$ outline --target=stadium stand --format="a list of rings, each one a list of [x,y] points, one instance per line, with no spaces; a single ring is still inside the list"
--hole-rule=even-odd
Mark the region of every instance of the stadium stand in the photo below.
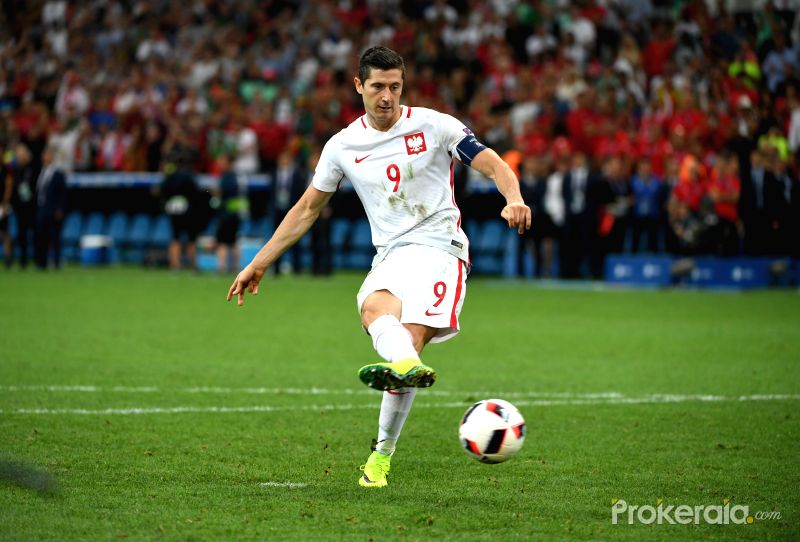
[[[104,215],[100,212],[91,212],[86,218],[82,231],[82,235],[106,235],[106,220]]]
[[[333,266],[338,269],[344,267],[344,255],[350,229],[350,223],[347,219],[341,218],[337,218],[332,221],[331,226],[331,245],[333,253]]]
[[[143,213],[133,215],[127,237],[123,246],[123,261],[128,262],[143,262],[145,251],[149,244],[152,230],[152,220],[150,216]]]
[[[122,212],[116,212],[109,217],[107,233],[112,242],[112,249],[110,258],[111,262],[121,262],[127,234],[128,222],[128,218],[126,214]]]
[[[3,3],[0,24],[0,145],[6,170],[14,174],[16,143],[28,145],[37,164],[45,144],[56,145],[70,178],[70,211],[64,224],[64,256],[76,261],[84,217],[121,212],[133,217],[125,234],[117,221],[112,235],[126,262],[141,261],[147,248],[163,243],[163,231],[149,224],[157,206],[150,189],[158,184],[161,172],[179,160],[190,164],[205,189],[214,187],[221,157],[256,137],[259,156],[235,161],[234,170],[249,177],[252,220],[241,229],[245,238],[265,238],[271,232],[269,178],[278,155],[288,148],[303,167],[308,154],[363,111],[351,84],[355,57],[369,45],[384,44],[396,48],[407,60],[406,104],[438,109],[460,118],[522,174],[529,156],[543,161],[546,175],[532,177],[528,198],[534,210],[534,226],[552,220],[557,253],[569,254],[578,220],[588,220],[583,262],[579,277],[599,278],[609,254],[633,252],[633,228],[651,219],[661,254],[671,258],[766,258],[778,261],[800,258],[800,189],[797,157],[800,150],[800,20],[791,1],[578,0],[495,0],[487,2],[447,1],[452,10],[431,10],[432,1],[246,2],[215,0],[185,6],[164,0],[142,2],[49,0]],[[487,221],[500,211],[486,180],[457,168],[457,194],[467,222],[475,221],[472,249],[477,272],[530,275],[532,267],[497,263],[519,248]],[[332,227],[336,267],[363,265],[367,257],[361,210],[343,196]],[[638,176],[643,159],[660,191],[651,191]],[[588,158],[588,172],[575,165],[578,155]],[[588,217],[570,211],[583,208]]]
[[[353,269],[362,269],[369,268],[375,254],[375,250],[372,243],[371,231],[367,219],[356,220],[352,227],[349,246],[349,257],[346,261],[346,267]]]
[[[149,247],[155,249],[166,250],[172,236],[172,232],[168,216],[161,215],[156,218],[153,228],[151,236],[149,240]]]
[[[64,259],[76,261],[78,258],[78,251],[82,229],[83,217],[77,212],[72,212],[67,215],[64,221],[62,232],[62,250]]]

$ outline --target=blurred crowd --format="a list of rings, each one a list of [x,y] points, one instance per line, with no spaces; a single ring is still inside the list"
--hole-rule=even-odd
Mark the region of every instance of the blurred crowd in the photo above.
[[[600,275],[604,253],[634,251],[727,255],[798,255],[798,150],[800,146],[800,20],[797,0],[486,0],[338,0],[308,1],[200,0],[183,3],[164,0],[5,1],[0,28],[0,142],[6,174],[17,175],[20,154],[30,153],[36,173],[45,147],[52,148],[63,171],[163,171],[177,164],[197,172],[220,174],[228,164],[237,173],[274,173],[280,156],[287,155],[305,167],[308,156],[364,111],[352,84],[360,52],[370,45],[385,44],[401,52],[407,64],[404,103],[438,109],[460,118],[518,172],[534,212],[534,230],[523,244],[535,253],[538,273],[568,276]]]

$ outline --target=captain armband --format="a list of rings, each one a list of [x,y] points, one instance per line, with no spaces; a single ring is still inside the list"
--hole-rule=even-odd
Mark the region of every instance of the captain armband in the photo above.
[[[461,140],[456,146],[457,156],[462,163],[469,166],[474,158],[482,151],[487,148],[487,147],[478,141],[474,135],[469,134]]]

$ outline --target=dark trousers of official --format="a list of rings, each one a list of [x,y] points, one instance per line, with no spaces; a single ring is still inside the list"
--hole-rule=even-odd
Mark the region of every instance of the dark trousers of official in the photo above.
[[[744,253],[750,256],[770,256],[775,254],[777,249],[776,245],[776,241],[772,226],[768,218],[760,215],[744,219]]]
[[[331,275],[333,268],[333,260],[331,240],[331,231],[330,218],[319,218],[312,227],[311,234],[312,262],[312,274],[324,276]]]
[[[16,212],[17,226],[17,231],[16,242],[19,248],[20,264],[22,268],[26,268],[28,264],[29,250],[29,241],[31,234],[35,234],[35,209],[27,209],[23,207]]]
[[[590,255],[594,225],[591,216],[585,214],[569,216],[563,231],[559,253],[562,278],[583,278],[584,261],[591,272]]]
[[[740,240],[736,224],[723,218],[720,218],[714,233],[715,251],[716,255],[724,257],[733,257],[739,255],[740,244]]]
[[[644,217],[634,217],[632,221],[632,244],[631,249],[632,253],[638,253],[642,247],[642,238],[646,236],[645,252],[654,253],[659,253],[661,222],[660,218]]]
[[[61,239],[62,221],[51,216],[39,216],[36,221],[35,242],[35,259],[37,267],[41,269],[46,269],[48,265],[48,253],[52,247],[53,252],[53,260],[55,268],[60,268],[61,260]]]

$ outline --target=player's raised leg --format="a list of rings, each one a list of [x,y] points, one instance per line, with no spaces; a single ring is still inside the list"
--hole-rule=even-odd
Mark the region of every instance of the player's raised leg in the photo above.
[[[426,342],[424,334],[434,335],[434,329],[427,333],[424,329],[417,333],[421,337],[414,337],[407,327],[400,323],[399,319],[402,308],[400,300],[387,290],[380,290],[370,294],[362,305],[362,323],[372,338],[374,348],[385,361],[369,364],[359,369],[359,377],[366,385],[379,390],[393,390],[405,387],[429,387],[434,383],[436,376],[434,370],[420,362],[419,353]],[[420,342],[419,349],[414,343]]]

